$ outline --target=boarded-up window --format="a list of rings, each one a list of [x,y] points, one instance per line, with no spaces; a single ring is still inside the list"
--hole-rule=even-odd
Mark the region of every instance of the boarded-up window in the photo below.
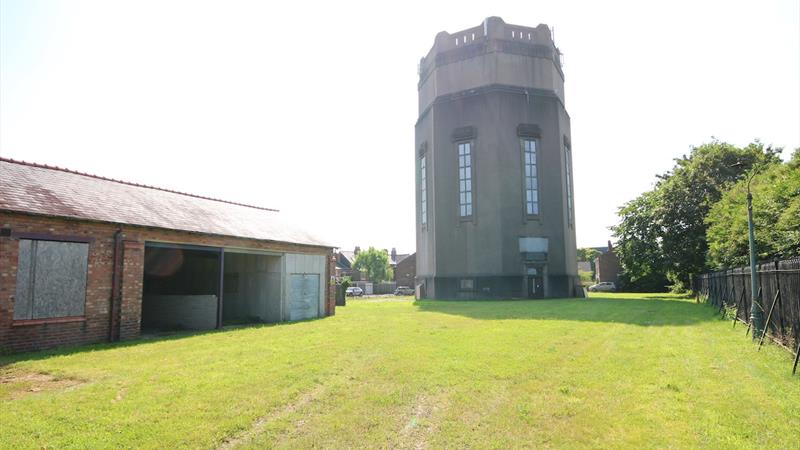
[[[84,312],[88,261],[88,244],[81,243],[20,239],[19,244],[19,253],[15,302],[14,307],[14,320],[83,316]]]

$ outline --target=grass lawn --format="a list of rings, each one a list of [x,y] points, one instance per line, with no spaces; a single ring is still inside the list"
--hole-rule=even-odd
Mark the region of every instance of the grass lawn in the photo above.
[[[178,335],[169,338],[0,357],[0,448],[127,447],[142,448],[207,447],[399,447],[403,448],[480,447],[618,447],[797,448],[800,425],[800,376],[790,376],[792,357],[784,350],[768,344],[758,353],[740,327],[719,319],[711,307],[667,295],[596,294],[591,299],[487,302],[351,301],[333,317],[307,322]]]

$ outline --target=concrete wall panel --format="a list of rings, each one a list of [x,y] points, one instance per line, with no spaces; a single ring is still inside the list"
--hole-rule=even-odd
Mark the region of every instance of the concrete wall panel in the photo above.
[[[225,260],[225,286],[223,316],[223,322],[236,321],[248,321],[277,322],[282,321],[281,306],[282,301],[281,292],[282,277],[281,268],[281,257],[268,255],[237,253],[226,253]]]
[[[299,320],[293,319],[290,312],[292,299],[298,297],[299,293],[295,292],[299,285],[293,285],[293,275],[317,275],[315,295],[317,299],[316,309],[314,317],[319,317],[325,312],[326,272],[325,267],[326,261],[326,257],[322,255],[299,254],[287,253],[285,257],[286,270],[285,275],[284,286],[286,286],[286,297],[289,307],[284,309],[287,311],[286,320]]]

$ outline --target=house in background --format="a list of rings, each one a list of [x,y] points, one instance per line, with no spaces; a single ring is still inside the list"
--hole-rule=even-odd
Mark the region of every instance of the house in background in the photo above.
[[[355,251],[341,250],[337,251],[334,256],[336,263],[336,278],[347,277],[353,278],[353,263],[360,249],[356,247]]]
[[[52,167],[0,158],[0,352],[26,351],[58,346],[132,339],[147,331],[220,328],[229,324],[293,321],[334,315],[333,285],[328,281],[334,274],[333,247],[293,224],[285,222],[278,211],[125,182]]]
[[[409,255],[398,255],[397,261],[394,267],[394,280],[397,286],[414,287],[415,285],[416,271],[416,252]],[[402,258],[398,257],[403,256]]]
[[[395,270],[399,262],[411,255],[407,254],[397,254],[396,248],[392,248],[389,254],[389,263],[392,270]]]
[[[356,246],[353,251],[340,250],[335,253],[335,259],[336,263],[335,274],[338,279],[345,276],[350,277],[352,281],[369,281],[366,276],[359,271],[353,268],[356,256],[361,252],[360,246]],[[388,256],[389,264],[395,275],[395,282],[397,277],[397,268],[400,263],[412,255],[406,254],[398,254],[396,248],[392,248],[391,251],[383,250]],[[406,286],[413,286],[413,282],[415,274],[415,266],[410,271],[410,267],[407,262],[403,267],[404,273],[410,274],[410,282]]]
[[[618,285],[619,281],[620,263],[610,240],[609,239],[607,246],[601,254],[595,259],[596,279],[599,282],[613,282]]]
[[[356,246],[354,251],[340,250],[335,253],[335,275],[337,278],[348,277],[354,281],[361,281],[363,278],[360,271],[353,269],[353,265],[355,260],[355,256],[360,252],[360,247]]]

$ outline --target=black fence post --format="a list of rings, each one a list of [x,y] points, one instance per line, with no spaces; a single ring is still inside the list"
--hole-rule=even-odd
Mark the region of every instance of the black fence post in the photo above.
[[[743,284],[743,287],[741,295],[737,298],[736,303],[737,306],[733,320],[733,328],[735,328],[735,326],[738,320],[739,320],[739,316],[741,305],[744,301],[744,297],[746,292],[746,288]],[[734,284],[735,282],[735,277],[734,279]]]
[[[762,289],[760,286],[758,290],[756,297],[751,301],[755,301],[755,298],[760,298],[762,294]],[[748,325],[745,336],[747,336],[752,326],[752,321],[751,319],[748,323]],[[755,335],[755,330],[754,333]]]
[[[783,336],[785,332],[783,320],[783,305],[784,307],[783,298],[783,294],[779,298],[779,303],[778,318],[780,333]],[[781,270],[781,266],[779,261],[775,261],[775,267],[776,287],[779,292],[781,289],[780,280]]]
[[[705,302],[716,307],[716,312],[723,312],[727,306],[734,308],[732,324],[733,328],[740,319],[747,326],[744,334],[749,335],[754,327],[750,317],[754,303],[763,312],[765,321],[764,326],[765,331],[791,349],[800,348],[800,258],[775,260],[757,265],[755,283],[757,287],[754,299],[750,286],[752,281],[750,269],[746,266],[694,275],[694,284],[698,302]],[[754,340],[759,339],[758,348],[760,349],[766,336],[753,336]],[[772,304],[767,304],[766,297],[773,298]],[[797,366],[793,366],[793,373],[797,372]]]
[[[776,304],[779,300],[780,296],[780,290],[778,290],[774,298],[768,314],[766,319],[764,332],[761,334],[759,342],[758,349],[760,352],[760,349],[763,344],[763,342],[768,330],[770,321]]]

